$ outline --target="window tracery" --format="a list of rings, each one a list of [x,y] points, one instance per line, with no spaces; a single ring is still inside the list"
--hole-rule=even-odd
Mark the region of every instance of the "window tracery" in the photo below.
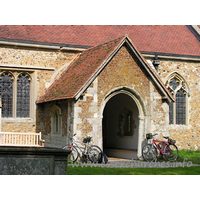
[[[187,120],[187,98],[189,94],[189,89],[187,84],[185,80],[177,73],[172,73],[166,82],[166,85],[168,89],[174,97],[176,100],[176,102],[172,103],[174,102],[169,103],[169,124],[177,124],[181,125],[182,124],[186,124]]]
[[[0,78],[0,93],[2,100],[1,98],[2,104],[2,116],[3,118],[8,117],[6,118],[12,117],[13,113],[13,77],[11,73],[9,72],[2,72]]]
[[[23,73],[18,76],[17,85],[17,117],[29,117],[30,115],[30,79],[28,75]]]
[[[31,101],[31,78],[30,74],[26,72],[22,72],[14,71],[13,72],[7,71],[3,71],[0,75],[0,92],[2,103],[2,118],[29,118],[31,109],[30,105]]]

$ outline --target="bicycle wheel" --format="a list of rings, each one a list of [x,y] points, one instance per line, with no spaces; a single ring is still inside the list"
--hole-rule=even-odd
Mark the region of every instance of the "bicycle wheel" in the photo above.
[[[91,162],[95,163],[99,161],[99,156],[102,151],[98,146],[94,145],[92,145],[88,150],[88,157]]]
[[[157,149],[155,148],[156,147],[150,144],[146,144],[143,148],[142,151],[142,155],[145,161],[150,162],[154,161],[156,159],[157,155]]]
[[[71,153],[68,155],[68,162],[74,162],[78,159],[79,155],[77,148],[73,146]],[[62,148],[65,149],[65,148],[66,147]]]
[[[167,160],[171,161],[175,161],[178,157],[178,150],[177,146],[173,144],[168,144],[170,145],[166,145],[164,152],[165,153],[164,156]]]
[[[98,150],[99,153],[103,153],[102,152],[101,148],[96,145],[92,145],[91,147]]]

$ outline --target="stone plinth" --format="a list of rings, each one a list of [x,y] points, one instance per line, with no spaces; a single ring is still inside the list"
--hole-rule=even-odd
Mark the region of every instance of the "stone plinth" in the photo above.
[[[67,173],[67,157],[70,152],[71,151],[61,149],[51,148],[44,148],[22,147],[0,147],[0,174],[3,175],[66,175]]]

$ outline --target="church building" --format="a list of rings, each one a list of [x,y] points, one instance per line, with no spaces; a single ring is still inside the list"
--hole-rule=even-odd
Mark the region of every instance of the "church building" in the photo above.
[[[165,136],[169,136],[177,141],[176,145],[181,149],[189,149],[196,150],[200,149],[200,121],[200,26],[196,25],[192,26],[141,26],[137,25],[129,26],[122,25],[118,26],[113,25],[107,26],[74,26],[64,25],[62,26],[0,26],[0,91],[2,107],[1,120],[1,132],[41,132],[46,147],[52,147],[61,148],[66,145],[70,147],[72,135],[76,133],[79,140],[88,135],[92,136],[94,143],[102,148],[108,156],[127,158],[140,158],[147,133],[158,133],[157,138],[161,139]]]

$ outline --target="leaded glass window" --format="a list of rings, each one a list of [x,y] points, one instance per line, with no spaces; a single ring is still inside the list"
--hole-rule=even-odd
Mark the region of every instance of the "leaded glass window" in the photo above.
[[[132,115],[133,117],[132,111],[126,108],[125,108],[120,112],[119,117],[118,125],[119,127],[119,132],[117,134],[120,136],[132,136],[134,134],[133,127],[132,128],[133,124],[133,122]]]
[[[173,124],[173,103],[171,103],[173,102],[169,103],[169,123],[172,124]]]
[[[58,112],[56,112],[55,115],[55,122],[56,120],[55,126],[55,130],[57,134],[58,131],[58,124],[59,126],[58,117]]]
[[[13,111],[13,80],[11,74],[7,73],[2,73],[1,77],[0,78],[0,92],[2,103],[2,117],[6,118],[12,117]]]
[[[52,135],[62,135],[62,122],[61,109],[56,105],[54,105],[51,110],[51,131]]]
[[[2,104],[2,118],[26,118],[33,117],[30,112],[31,108],[31,97],[33,101],[33,99],[31,96],[31,80],[32,80],[31,76],[32,75],[27,72],[12,71],[2,71],[0,74],[0,92]],[[11,119],[5,119],[9,121]]]
[[[185,95],[183,91],[181,90],[179,90],[176,95],[176,124],[185,124],[186,114],[186,106]]]
[[[166,84],[167,87],[172,94],[176,100],[176,102],[172,103],[174,102],[169,103],[169,124],[177,124],[181,125],[182,124],[186,124],[186,108],[187,110],[186,104],[186,100],[188,93],[189,89],[186,82],[184,80],[178,73],[173,73],[167,81]]]
[[[169,84],[172,88],[174,91],[179,85],[179,84],[175,78],[171,79],[171,81],[169,83]]]
[[[29,78],[26,74],[22,74],[18,77],[17,86],[17,117],[23,117],[25,118],[30,116],[30,82]]]

